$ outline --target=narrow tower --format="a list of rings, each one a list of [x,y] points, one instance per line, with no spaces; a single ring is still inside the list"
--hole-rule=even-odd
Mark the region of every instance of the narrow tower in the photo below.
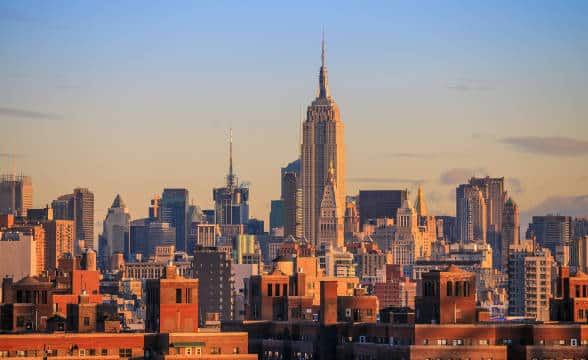
[[[303,135],[301,149],[301,157],[302,165],[301,170],[303,198],[303,234],[315,247],[318,242],[320,211],[321,204],[329,170],[329,164],[333,164],[332,170],[333,174],[336,203],[338,214],[344,214],[345,200],[345,159],[344,126],[340,118],[339,108],[329,93],[326,59],[325,41],[323,35],[318,89],[316,98],[307,109],[306,119],[303,125]]]

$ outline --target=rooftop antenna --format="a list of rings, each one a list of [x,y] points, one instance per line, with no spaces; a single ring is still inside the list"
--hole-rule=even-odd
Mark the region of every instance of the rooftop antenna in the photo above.
[[[232,140],[233,142],[232,135],[232,128],[230,128],[229,131],[229,161],[229,172],[227,176],[227,187],[232,189],[234,187],[235,179],[233,168],[232,146]]]

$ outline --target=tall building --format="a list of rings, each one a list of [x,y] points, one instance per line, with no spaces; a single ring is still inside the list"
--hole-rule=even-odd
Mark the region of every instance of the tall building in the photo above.
[[[95,244],[94,229],[94,195],[88,188],[75,188],[73,194],[74,200],[76,235],[76,239],[80,245],[80,246],[97,251],[97,244]]]
[[[571,217],[567,216],[553,215],[548,215],[544,216],[532,216],[532,222],[527,231],[527,238],[534,236],[538,244],[549,249],[555,255],[557,246],[569,246],[571,235],[571,226],[572,222]]]
[[[588,236],[588,217],[578,217],[580,218],[575,218],[572,222],[572,239],[579,239]]]
[[[325,43],[323,37],[322,48],[322,61],[319,76],[319,86],[316,98],[307,109],[307,118],[303,125],[303,138],[301,148],[301,170],[303,197],[303,228],[304,236],[316,246],[318,239],[319,229],[320,207],[329,171],[329,166],[333,163],[333,174],[336,192],[334,195],[337,200],[338,214],[344,214],[345,202],[345,160],[344,125],[340,118],[339,108],[329,93],[327,71],[325,59]]]
[[[456,217],[450,216],[436,216],[437,228],[437,238],[442,239],[448,243],[453,243],[458,241],[457,237],[456,222]]]
[[[270,215],[270,226],[269,231],[276,228],[280,228],[284,226],[284,200],[280,199],[281,200],[271,200]]]
[[[66,195],[62,195],[52,202],[51,206],[53,210],[53,215],[54,219],[61,220],[75,220],[75,200],[73,194],[68,194]]]
[[[371,220],[382,218],[386,218],[395,219],[399,208],[401,208],[404,201],[408,198],[408,194],[407,190],[359,190],[359,208],[360,226],[362,227]]]
[[[317,247],[322,249],[331,248],[341,248],[344,243],[344,207],[339,204],[340,199],[337,196],[337,185],[335,179],[334,169],[331,163],[320,206],[319,230],[317,243]]]
[[[509,249],[509,258],[508,269],[509,281],[508,285],[509,303],[509,314],[513,316],[521,316],[533,318],[539,321],[549,321],[549,302],[551,297],[552,269],[554,261],[549,249],[536,247],[532,240],[526,240],[517,245],[511,245]]]
[[[234,173],[233,168],[232,143],[232,131],[231,129],[229,143],[229,171],[226,177],[226,183],[225,187],[217,188],[213,189],[213,199],[215,203],[215,218],[217,224],[222,225],[247,224],[249,217],[249,188],[243,185],[239,185],[237,177]]]
[[[286,237],[291,236],[298,238],[302,238],[302,195],[301,182],[299,172],[287,172],[282,174],[283,213],[284,235]]]
[[[26,234],[22,232],[9,230],[7,231],[0,231],[0,277],[3,279],[8,276],[17,281],[27,276],[32,276],[37,275],[37,248],[33,234]]]
[[[102,236],[104,240],[105,249],[99,249],[104,258],[109,258],[115,253],[124,253],[126,261],[130,261],[130,255],[131,251],[130,244],[130,224],[131,218],[127,208],[124,202],[119,194],[117,194],[108,212],[103,224],[103,231]]]
[[[419,217],[423,217],[428,216],[428,214],[425,200],[421,185],[419,185],[418,188],[417,192],[417,196],[414,207]]]
[[[463,184],[456,187],[456,208],[457,234],[458,240],[463,244],[469,242],[486,242],[487,228],[486,204],[483,193],[477,186]]]
[[[189,226],[188,219],[189,193],[187,189],[179,188],[165,188],[161,200],[160,217],[161,221],[168,223],[175,228],[176,236],[175,246],[177,251],[186,251],[187,247],[187,238]]]
[[[519,245],[520,243],[519,209],[517,204],[509,197],[504,206],[502,222],[501,245],[500,249],[494,249],[494,252],[498,252],[501,260],[500,265],[502,271],[506,271],[508,266],[508,250],[511,245]]]
[[[199,309],[199,321],[202,325],[207,318],[207,314],[219,314],[221,320],[231,320],[233,315],[233,289],[234,285],[232,273],[232,261],[227,253],[216,248],[198,248],[194,251],[193,268],[193,274],[195,278],[199,279],[199,285],[198,296],[200,300]]]
[[[66,254],[73,255],[75,246],[75,225],[73,220],[53,220],[45,223],[45,237],[46,241],[45,256],[45,265],[47,270],[53,270],[57,269],[59,263],[59,259]]]
[[[15,175],[2,175],[0,178],[0,214],[12,214],[20,216],[27,216],[27,211],[32,208],[33,202],[33,192],[32,181],[29,176]]]
[[[345,242],[351,241],[356,234],[360,232],[359,219],[359,215],[357,206],[355,200],[348,200],[346,205],[344,221],[344,232]]]
[[[469,184],[473,186],[477,186],[482,192],[485,201],[486,209],[486,220],[488,231],[499,232],[501,231],[503,218],[503,210],[506,199],[506,195],[504,187],[504,178],[492,178],[488,177],[480,178],[473,177],[469,180]]]

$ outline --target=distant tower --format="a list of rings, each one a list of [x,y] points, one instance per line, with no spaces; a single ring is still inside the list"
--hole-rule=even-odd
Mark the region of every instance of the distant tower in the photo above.
[[[467,184],[461,184],[456,190],[456,215],[458,240],[463,243],[479,241],[486,242],[487,223],[486,210],[486,203],[482,192],[478,187]]]
[[[32,209],[32,201],[33,192],[32,181],[29,176],[25,176],[10,174],[0,176],[0,214],[12,214],[26,217],[28,209]]]
[[[249,188],[242,185],[238,185],[238,181],[233,168],[232,141],[232,128],[229,133],[229,170],[226,179],[226,187],[218,188],[213,189],[213,199],[215,203],[216,223],[221,225],[242,224],[246,224],[249,219]]]
[[[76,234],[76,238],[79,244],[82,244],[84,248],[97,250],[94,237],[94,193],[86,188],[76,188],[73,193],[75,217]],[[80,249],[76,249],[78,250],[77,255]]]
[[[130,225],[130,216],[126,206],[120,195],[117,194],[108,212],[103,224],[103,231],[102,236],[104,239],[105,249],[100,249],[103,258],[109,259],[114,253],[124,253],[126,261],[130,261],[130,245],[129,241]]]
[[[418,216],[427,216],[427,209],[422,189],[421,185],[418,186],[417,197],[415,202],[415,206],[414,206]]]
[[[303,198],[303,235],[316,246],[318,242],[320,211],[322,198],[329,171],[329,164],[333,164],[333,174],[335,184],[334,188],[338,214],[343,214],[345,205],[345,160],[344,125],[340,118],[339,108],[329,93],[324,36],[323,35],[321,63],[319,75],[319,85],[316,98],[307,109],[307,118],[303,125],[303,138],[301,148],[301,170]]]
[[[318,245],[322,248],[339,248],[343,246],[344,240],[344,216],[343,209],[338,202],[340,200],[336,197],[337,191],[337,186],[334,173],[334,169],[331,163],[329,170],[327,180],[325,185],[320,209],[319,230]]]
[[[520,236],[519,213],[518,205],[509,197],[504,206],[503,219],[502,217],[501,254],[500,252],[502,270],[507,272],[508,262],[508,250],[511,245],[520,245]]]

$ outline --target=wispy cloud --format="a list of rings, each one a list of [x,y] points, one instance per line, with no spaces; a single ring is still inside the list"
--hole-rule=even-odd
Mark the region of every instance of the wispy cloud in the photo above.
[[[458,78],[453,82],[446,85],[446,88],[453,91],[465,92],[478,91],[489,91],[495,89],[488,81],[479,79],[465,78]]]
[[[38,119],[53,120],[61,118],[61,115],[56,114],[48,112],[40,112],[31,110],[14,108],[0,107],[0,117],[11,117],[31,119]]]
[[[395,178],[391,178],[383,177],[382,178],[376,177],[352,177],[347,179],[348,182],[359,183],[375,183],[384,184],[388,183],[393,184],[422,184],[426,182],[426,180],[422,179]]]
[[[560,157],[588,155],[588,141],[565,137],[549,137],[527,136],[521,137],[509,137],[501,139],[500,143],[513,147],[514,149],[524,153]]]
[[[535,207],[531,208],[524,212],[521,217],[525,216],[529,218],[535,215],[558,214],[579,217],[588,216],[588,194],[584,195],[572,196],[553,196],[546,199]]]
[[[487,174],[486,170],[482,168],[454,168],[446,171],[441,174],[439,180],[442,185],[455,185],[463,183],[473,176],[478,176]]]

